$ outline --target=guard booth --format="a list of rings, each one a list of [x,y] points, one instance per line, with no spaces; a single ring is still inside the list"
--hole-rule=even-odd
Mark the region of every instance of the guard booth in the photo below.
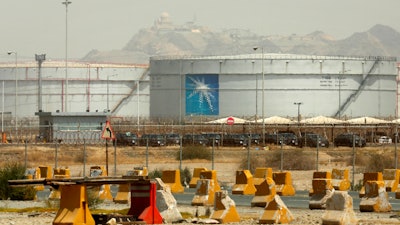
[[[39,116],[39,132],[38,136],[40,136],[42,141],[47,142],[71,143],[76,143],[77,140],[85,140],[88,144],[92,143],[96,143],[100,140],[101,132],[106,121],[108,116],[110,116],[109,112],[62,112],[56,111],[58,112],[36,112],[35,115]]]

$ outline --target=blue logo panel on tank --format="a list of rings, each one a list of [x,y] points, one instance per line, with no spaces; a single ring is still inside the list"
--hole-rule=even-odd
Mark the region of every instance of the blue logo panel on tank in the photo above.
[[[185,84],[186,94],[185,92],[186,102],[186,115],[219,115],[219,85],[218,74],[198,74],[194,75],[186,75]]]

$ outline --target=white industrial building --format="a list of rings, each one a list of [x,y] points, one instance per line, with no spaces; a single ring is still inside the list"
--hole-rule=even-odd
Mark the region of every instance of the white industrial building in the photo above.
[[[251,54],[249,55],[193,57],[172,56],[164,57],[151,57],[150,62],[151,89],[150,94],[150,118],[175,118],[181,121],[190,121],[191,117],[197,116],[204,117],[214,117],[235,116],[245,118],[258,118],[274,116],[291,117],[296,118],[300,113],[302,117],[327,116],[343,119],[362,116],[381,117],[379,118],[397,117],[398,106],[397,93],[397,80],[398,74],[396,57],[348,57],[276,54]]]

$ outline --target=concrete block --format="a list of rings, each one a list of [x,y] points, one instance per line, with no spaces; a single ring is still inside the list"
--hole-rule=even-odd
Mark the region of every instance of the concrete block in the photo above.
[[[335,191],[331,197],[327,199],[326,204],[326,210],[322,217],[322,225],[354,225],[358,224],[358,220],[353,209],[353,200],[351,196],[345,191]]]
[[[189,183],[189,188],[196,188],[197,186],[197,180],[201,179],[200,178],[200,173],[203,171],[207,171],[207,168],[194,168],[193,170],[193,174],[191,179]]]
[[[284,203],[281,199],[279,195],[275,195],[272,201],[269,202],[266,206],[264,211],[262,215],[259,219],[259,224],[287,224],[291,222],[294,218],[292,214]]]
[[[295,194],[295,189],[292,184],[292,182],[291,173],[288,171],[284,172],[273,172],[273,179],[276,185],[277,194],[281,196],[294,196]]]
[[[249,195],[254,195],[256,191],[253,180],[253,177],[250,171],[248,170],[238,170],[240,171],[236,171],[236,178],[235,183],[232,188],[232,194]]]
[[[274,182],[272,178],[268,177],[269,178],[264,179],[264,181],[260,184],[257,186],[257,190],[251,202],[251,205],[252,207],[257,206],[264,207],[275,198],[276,192],[275,182]]]
[[[214,210],[209,219],[213,219],[219,221],[219,223],[229,223],[240,222],[240,217],[236,209],[235,202],[228,196],[228,192],[226,190],[215,192]]]

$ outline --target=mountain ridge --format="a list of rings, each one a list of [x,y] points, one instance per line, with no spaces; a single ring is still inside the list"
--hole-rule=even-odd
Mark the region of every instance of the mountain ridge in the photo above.
[[[281,35],[261,36],[244,29],[228,29],[220,31],[212,31],[208,27],[196,25],[194,23],[181,25],[173,25],[165,15],[154,23],[153,27],[140,29],[121,49],[105,51],[92,50],[80,60],[93,62],[120,63],[149,63],[149,57],[153,56],[170,55],[226,55],[247,54],[254,53],[253,46],[262,46],[265,53],[274,53],[320,55],[361,56],[385,56],[400,57],[400,33],[388,26],[380,24],[375,25],[365,32],[357,32],[346,38],[338,40],[330,35],[318,30],[302,36],[293,34],[286,36]]]

